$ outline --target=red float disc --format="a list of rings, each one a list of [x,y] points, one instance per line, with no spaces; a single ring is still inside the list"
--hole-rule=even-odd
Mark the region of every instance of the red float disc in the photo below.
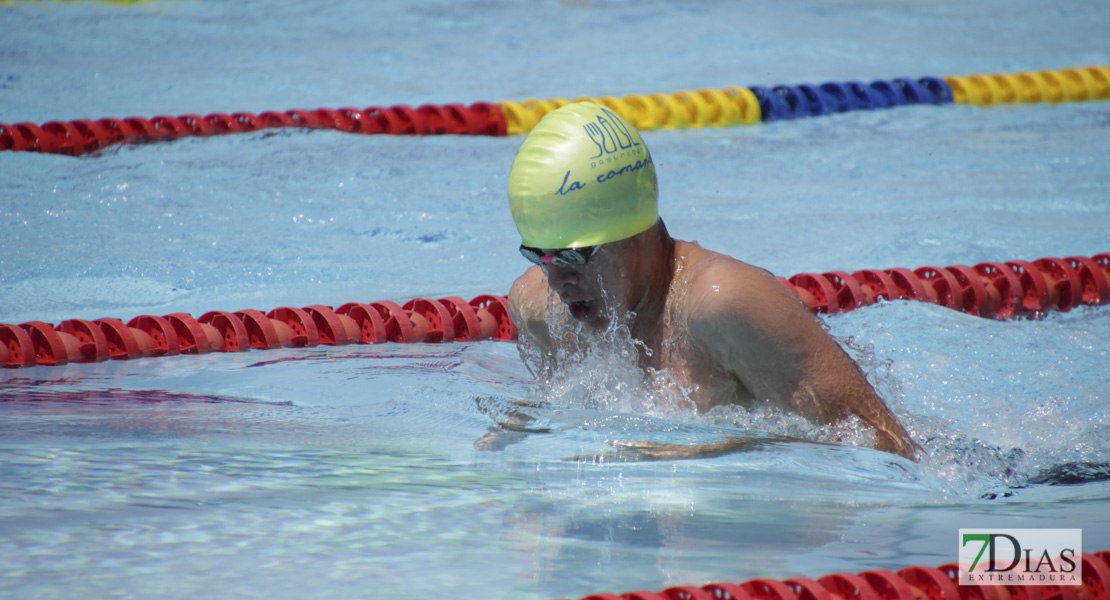
[[[241,318],[232,313],[221,311],[211,311],[200,316],[199,322],[213,326],[220,332],[224,343],[223,351],[231,352],[246,351],[251,348],[251,338],[246,325]]]
[[[461,104],[447,104],[444,107],[450,120],[449,133],[468,135],[478,135],[481,130],[479,119],[468,108]]]
[[[24,328],[7,324],[0,324],[0,342],[3,346],[6,355],[3,365],[5,367],[22,367],[35,365],[35,350],[30,336]]]
[[[262,127],[271,128],[292,127],[297,125],[288,114],[271,111],[258,114],[258,121]]]
[[[451,313],[443,305],[436,301],[422,298],[416,298],[404,304],[402,308],[424,318],[428,323],[429,328],[425,341],[434,343],[439,342],[450,342],[455,340]]]
[[[293,332],[292,342],[294,346],[303,347],[314,347],[320,344],[320,335],[313,319],[307,312],[299,308],[289,307],[278,307],[267,313],[267,317],[286,324]]]
[[[1056,306],[1058,310],[1066,312],[1079,303],[1082,297],[1082,285],[1078,275],[1067,262],[1053,258],[1042,258],[1033,262],[1033,266],[1041,272],[1050,283],[1050,287],[1055,290]]]
[[[852,272],[852,278],[858,281],[867,299],[866,304],[873,304],[880,299],[889,300],[901,300],[905,295],[889,274],[879,270],[868,270]]]
[[[360,303],[348,303],[341,306],[336,310],[336,314],[345,315],[355,320],[360,330],[360,342],[365,343],[385,343],[388,339],[384,319],[378,311],[369,305]]]
[[[481,124],[475,135],[500,136],[506,136],[508,128],[506,118],[500,107],[493,103],[479,102],[469,105],[469,111],[478,118],[477,119]]]
[[[956,310],[964,310],[964,297],[961,284],[949,270],[928,266],[914,270],[914,274],[918,276],[926,286],[932,290],[931,296],[936,304]]]
[[[960,593],[960,600],[1011,600],[1004,587],[1000,586],[978,586],[974,585],[962,586],[959,583],[959,566],[956,562],[937,567],[937,570],[946,575],[957,587]]]
[[[331,345],[345,345],[355,341],[348,337],[346,328],[335,312],[329,307],[322,305],[312,305],[303,309],[311,318],[319,331],[320,343]]]
[[[23,132],[12,125],[0,123],[0,150],[20,151],[24,151],[28,149],[30,145],[28,140],[24,137]]]
[[[1049,282],[1040,271],[1030,263],[1025,261],[1011,261],[1004,264],[1015,273],[1022,285],[1024,295],[1022,303],[1026,312],[1043,312],[1055,304]]]
[[[250,132],[265,128],[265,125],[260,121],[256,115],[248,112],[237,112],[230,115],[236,122],[239,128],[239,131],[246,132]]]
[[[242,127],[239,121],[227,114],[219,113],[214,113],[205,116],[204,120],[210,124],[214,134],[222,134],[237,133],[242,131]]]
[[[667,600],[716,600],[712,594],[702,588],[690,586],[675,586],[664,590],[658,595]]]
[[[138,329],[150,336],[154,346],[153,351],[155,355],[176,355],[180,353],[180,343],[177,333],[171,324],[165,318],[149,315],[139,315],[127,323],[128,327]]]
[[[837,303],[840,311],[850,311],[871,303],[859,282],[846,272],[829,272],[821,275],[833,285],[836,290]]]
[[[317,116],[321,128],[328,128],[335,129],[346,132],[350,132],[355,124],[352,121],[338,111],[325,108],[321,108],[311,112]]]
[[[186,354],[205,354],[212,351],[207,335],[199,322],[187,313],[174,313],[163,316],[177,334],[181,353]]]
[[[1021,317],[1024,313],[1024,300],[1025,294],[1019,278],[1013,270],[1005,265],[994,262],[976,264],[973,270],[986,280],[995,291],[991,294],[991,298],[998,297],[998,303],[992,314],[1002,319]]]
[[[34,351],[36,365],[58,366],[68,364],[69,360],[69,354],[62,339],[50,324],[39,321],[32,321],[20,325],[30,336]]]
[[[1079,278],[1082,289],[1081,300],[1083,304],[1101,304],[1110,302],[1110,278],[1094,260],[1086,257],[1075,256],[1065,258],[1066,263],[1074,270]]]
[[[107,361],[110,357],[108,343],[103,331],[95,324],[89,321],[77,319],[70,319],[59,324],[58,330],[74,336],[79,341],[84,361],[94,362]]]
[[[776,279],[792,293],[799,298],[806,307],[812,312],[817,312],[818,308],[818,301],[805,289],[797,287],[787,279],[782,277],[776,277]]]
[[[109,349],[109,355],[112,359],[125,360],[143,357],[143,351],[130,328],[119,319],[113,318],[104,318],[93,321],[102,331],[108,343]]]
[[[859,574],[871,587],[881,600],[915,600],[914,591],[905,580],[898,575],[888,570],[877,569],[863,572]]]
[[[159,137],[172,139],[186,135],[190,132],[188,127],[178,118],[167,116],[157,116],[151,119],[151,124],[158,133]]]
[[[515,341],[518,337],[518,330],[508,311],[507,298],[503,296],[487,295],[482,295],[474,298],[468,303],[472,306],[485,309],[497,320],[498,330],[494,339],[501,341]]]
[[[815,305],[810,305],[815,312],[830,313],[839,312],[839,304],[837,300],[837,291],[831,282],[825,278],[818,275],[807,273],[801,273],[790,278],[789,282],[799,289],[803,289],[814,298]]]
[[[362,111],[365,120],[362,125],[364,134],[397,134],[401,126],[393,112],[381,107],[368,107]]]
[[[818,582],[833,595],[840,598],[850,598],[854,600],[882,600],[865,578],[859,575],[850,573],[840,573],[827,575],[819,578]]]
[[[424,340],[417,338],[415,328],[406,311],[392,301],[380,301],[369,304],[383,317],[389,341],[405,343],[413,343]]]
[[[416,112],[424,122],[425,126],[425,134],[434,135],[441,135],[451,133],[455,133],[452,128],[453,124],[448,114],[444,108],[436,105],[429,104],[417,107]]]
[[[128,140],[158,139],[162,133],[158,131],[150,120],[140,117],[128,117],[122,120],[128,133],[127,136]]]
[[[714,598],[725,600],[754,600],[743,588],[738,585],[726,582],[712,583],[702,586],[702,589],[712,594]]]
[[[129,140],[131,138],[130,127],[121,120],[113,118],[103,118],[95,122],[102,127],[108,137],[108,144],[114,144]]]
[[[285,112],[285,115],[290,118],[292,125],[290,126],[318,129],[323,127],[317,115],[311,112],[303,110],[290,110]]]
[[[58,121],[51,121],[42,125],[42,130],[53,136],[55,146],[52,152],[55,153],[73,156],[83,153],[83,138],[70,123]]]
[[[110,138],[108,133],[100,123],[82,119],[71,122],[74,128],[83,139],[81,141],[81,153],[85,153],[94,152],[110,144]]]
[[[1081,557],[1082,563],[1082,577],[1083,587],[1086,591],[1088,600],[1107,600],[1110,596],[1110,566],[1099,556],[1087,553],[1083,553]]]
[[[956,584],[951,581],[947,575],[934,568],[913,566],[901,570],[897,573],[926,600],[959,600],[960,596]]]
[[[796,577],[784,581],[797,596],[799,600],[836,600],[830,590],[813,580],[805,577]]]
[[[233,313],[243,323],[249,339],[248,347],[255,349],[274,349],[283,347],[292,343],[290,339],[285,345],[272,320],[263,312],[252,309],[245,309]]]
[[[423,118],[412,108],[406,105],[399,105],[386,109],[393,113],[399,126],[399,130],[394,134],[403,135],[423,135],[426,131],[426,125]]]
[[[178,117],[178,119],[193,136],[207,136],[215,133],[212,126],[209,122],[198,115],[190,114]]]
[[[439,298],[438,303],[446,308],[451,316],[451,321],[454,332],[454,341],[473,341],[482,339],[482,330],[476,310],[463,299],[456,297]]]
[[[651,591],[643,590],[634,590],[636,591],[625,592],[619,596],[620,600],[669,600],[671,599],[659,594]]]
[[[787,585],[779,581],[770,579],[754,579],[743,583],[741,586],[755,600],[799,600],[794,593]]]
[[[47,153],[55,152],[55,135],[46,132],[36,124],[30,123],[20,123],[12,126],[19,131],[24,141],[24,149]]]
[[[345,127],[347,128],[342,130],[350,133],[367,133],[362,129],[364,119],[361,111],[353,107],[345,107],[335,110]]]
[[[995,312],[1001,301],[996,290],[988,289],[980,275],[972,268],[962,265],[953,265],[945,268],[953,274],[959,283],[964,297],[963,311],[968,314],[990,318],[995,316]]]

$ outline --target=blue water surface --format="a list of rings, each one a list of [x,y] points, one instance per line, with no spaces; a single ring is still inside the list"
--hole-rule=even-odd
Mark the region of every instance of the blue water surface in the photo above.
[[[633,411],[572,394],[536,414],[552,432],[486,438],[507,401],[536,393],[513,343],[383,344],[173,357],[0,371],[0,596],[16,598],[411,598],[448,593],[461,598],[571,598],[592,593],[953,562],[959,527],[1082,528],[1085,550],[1110,549],[1110,482],[1050,486],[1043,475],[1062,465],[1110,464],[1110,307],[1085,307],[1036,319],[990,321],[926,304],[889,302],[823,318],[926,451],[917,464],[855,444],[776,443],[713,459],[647,462],[577,458],[613,452],[616,440],[706,444],[729,435],[783,433],[826,443],[837,434],[782,414],[717,411],[704,415]],[[932,3],[902,1],[676,2],[234,2],[161,0],[138,4],[26,2],[0,4],[0,122],[510,100],[1052,69],[1110,63],[1110,7],[1101,1]],[[361,136],[329,131],[273,131],[115,148],[80,158],[29,153],[0,153],[0,323],[240,310],[503,293],[525,266],[504,197],[508,168],[522,138]],[[1110,251],[1110,102],[1051,105],[909,107],[731,128],[644,131],[660,177],[660,208],[672,233],[785,275],[1089,255]]]

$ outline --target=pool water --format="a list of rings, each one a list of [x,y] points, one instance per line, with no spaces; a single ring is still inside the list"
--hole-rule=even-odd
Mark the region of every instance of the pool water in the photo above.
[[[512,343],[382,344],[158,358],[0,371],[0,595],[16,598],[374,597],[575,598],[592,593],[953,562],[960,527],[1082,527],[1085,550],[1110,549],[1110,414],[1110,306],[1086,307],[1033,319],[995,322],[920,303],[887,302],[823,319],[927,452],[917,464],[866,448],[866,433],[820,428],[783,414],[723,409],[697,416],[648,401],[637,377],[619,375],[621,347],[579,369],[580,381],[640,392],[605,396],[586,385],[543,397]],[[163,2],[134,4],[30,2],[0,5],[0,119],[3,123],[305,108],[489,101],[1050,69],[1110,63],[1110,7],[1098,1],[941,3],[800,1],[751,6],[721,2],[329,2]],[[113,148],[82,158],[24,153],[0,153],[0,323],[306,306],[503,293],[525,267],[503,191],[519,138],[357,136],[329,131],[273,131]],[[660,174],[660,211],[672,233],[769,269],[777,275],[1091,255],[1110,251],[1110,103],[1050,105],[910,107],[732,128],[643,132]],[[799,436],[813,442],[755,444],[749,451],[698,460],[636,461],[613,442],[709,443],[738,434]],[[492,424],[518,398],[550,401],[532,412],[547,431],[490,436]],[[1061,486],[1060,466],[1087,467],[1094,481]]]

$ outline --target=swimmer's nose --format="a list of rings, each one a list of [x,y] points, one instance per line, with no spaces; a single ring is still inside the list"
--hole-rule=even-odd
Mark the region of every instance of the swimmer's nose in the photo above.
[[[545,268],[550,288],[557,292],[571,286],[577,285],[579,281],[577,270],[573,268],[562,267],[552,264],[545,264]]]

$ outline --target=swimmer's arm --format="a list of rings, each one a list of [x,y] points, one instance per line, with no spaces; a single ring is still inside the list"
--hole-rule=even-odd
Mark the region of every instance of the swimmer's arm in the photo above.
[[[913,459],[915,444],[867,381],[859,367],[827,333],[798,298],[768,273],[745,264],[723,272],[711,273],[714,286],[701,286],[691,290],[690,331],[694,343],[724,371],[732,373],[755,397],[771,400],[815,422],[832,423],[853,413],[876,430],[876,448]]]
[[[608,443],[617,450],[597,454],[573,456],[565,460],[596,462],[624,462],[682,460],[713,458],[732,454],[759,450],[768,445],[788,440],[782,439],[729,436],[718,442],[707,444],[688,445],[638,441],[616,441]]]

